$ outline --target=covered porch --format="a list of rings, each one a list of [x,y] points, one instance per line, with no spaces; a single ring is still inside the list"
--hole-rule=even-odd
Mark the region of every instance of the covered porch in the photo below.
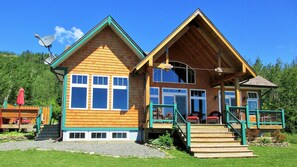
[[[199,9],[190,16],[170,34],[139,63],[133,70],[133,74],[144,74],[146,79],[145,86],[145,97],[146,111],[143,126],[143,128],[158,129],[166,129],[176,127],[181,123],[184,127],[188,127],[194,123],[199,125],[208,124],[222,124],[230,127],[234,125],[234,129],[243,129],[256,127],[260,129],[280,129],[284,127],[284,118],[280,115],[281,121],[275,121],[264,119],[268,113],[284,113],[276,111],[268,111],[260,110],[260,89],[253,85],[245,85],[258,76],[252,68],[228,41],[204,14]],[[244,112],[229,113],[225,106],[232,106],[241,108],[245,108]],[[184,135],[189,132],[185,130]],[[254,112],[249,112],[249,110],[254,110]],[[254,115],[259,115],[256,119]],[[251,119],[256,121],[246,121]],[[250,105],[254,107],[249,109]],[[238,127],[244,125],[244,128]],[[231,122],[234,120],[238,122]],[[234,118],[230,115],[233,114]]]

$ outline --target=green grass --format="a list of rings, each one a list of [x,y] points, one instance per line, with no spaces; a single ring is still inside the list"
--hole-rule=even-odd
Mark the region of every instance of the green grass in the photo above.
[[[174,158],[157,159],[159,158],[118,158],[80,153],[74,153],[55,151],[39,151],[35,150],[21,151],[20,150],[14,151],[4,151],[0,152],[0,166],[64,166],[69,166],[73,167],[78,166],[127,166],[139,166],[143,167],[150,166],[173,166],[177,167],[184,166],[217,166],[221,167],[228,166],[244,166],[248,167],[267,166],[296,166],[297,162],[297,144],[291,144],[291,147],[287,148],[267,147],[261,147],[257,146],[251,147],[255,154],[260,156],[257,158],[240,158],[218,159],[197,159],[183,152],[175,150],[167,151]]]

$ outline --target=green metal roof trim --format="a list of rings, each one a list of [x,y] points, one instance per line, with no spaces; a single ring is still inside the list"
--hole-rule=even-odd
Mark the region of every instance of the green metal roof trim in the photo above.
[[[124,41],[127,45],[130,45],[130,47],[136,54],[141,59],[143,59],[146,55],[145,53],[132,39],[120,26],[111,16],[108,16],[99,23],[88,32],[86,34],[73,44],[67,49],[59,56],[50,64],[52,68],[55,68],[65,60],[76,51],[80,48],[87,42],[91,39],[107,26],[110,26]]]

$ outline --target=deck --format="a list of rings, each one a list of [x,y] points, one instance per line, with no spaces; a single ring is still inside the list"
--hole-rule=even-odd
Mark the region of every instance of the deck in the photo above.
[[[38,115],[38,109],[18,109],[14,108],[12,109],[0,109],[0,128],[5,129],[24,129],[33,128],[36,123],[36,118]]]

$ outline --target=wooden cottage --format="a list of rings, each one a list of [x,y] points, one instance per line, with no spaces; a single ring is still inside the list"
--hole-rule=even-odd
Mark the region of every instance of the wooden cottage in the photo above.
[[[257,75],[253,69],[200,10],[197,10],[192,14],[147,55],[116,22],[111,16],[107,17],[66,50],[51,63],[52,70],[63,82],[63,94],[62,127],[64,141],[79,140],[127,140],[138,141],[143,140],[152,132],[157,129],[170,129],[177,127],[181,137],[189,151],[194,151],[194,145],[199,146],[200,139],[195,139],[193,133],[198,132],[201,127],[206,128],[209,123],[211,128],[220,129],[242,129],[254,128],[261,129],[279,129],[284,128],[283,111],[268,111],[280,117],[273,121],[265,111],[259,110],[261,106],[260,98],[261,94],[260,88],[272,88],[277,86]],[[233,135],[231,140],[224,140],[230,143],[236,142]],[[239,134],[244,142],[245,134]],[[218,133],[212,135],[219,137]]]

